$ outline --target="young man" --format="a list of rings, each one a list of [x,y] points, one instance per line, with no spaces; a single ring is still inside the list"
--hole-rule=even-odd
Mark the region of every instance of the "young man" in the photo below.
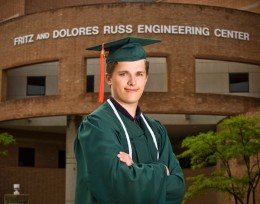
[[[107,62],[106,81],[111,89],[111,97],[96,110],[85,118],[80,125],[75,142],[75,154],[77,162],[77,178],[75,200],[75,204],[178,204],[182,201],[185,191],[184,177],[180,166],[173,152],[166,130],[161,123],[148,117],[141,112],[138,102],[144,90],[148,76],[148,64],[143,46],[159,42],[159,40],[143,38],[128,37],[105,44],[104,48],[109,51]],[[96,46],[87,49],[92,50],[101,50],[102,46]]]

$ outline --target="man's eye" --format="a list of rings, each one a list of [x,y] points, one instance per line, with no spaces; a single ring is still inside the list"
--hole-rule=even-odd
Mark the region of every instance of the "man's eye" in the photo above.
[[[127,74],[125,73],[120,73],[119,75],[121,76],[125,76]]]

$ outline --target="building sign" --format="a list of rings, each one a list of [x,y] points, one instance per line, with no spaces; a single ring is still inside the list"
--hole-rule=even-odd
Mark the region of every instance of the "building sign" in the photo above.
[[[212,30],[207,27],[190,26],[178,25],[144,25],[140,24],[135,27],[129,24],[130,25],[106,25],[102,27],[97,26],[85,27],[65,28],[52,30],[51,32],[47,32],[34,34],[29,34],[18,36],[13,39],[14,46],[26,44],[41,40],[66,38],[69,37],[86,36],[104,34],[102,35],[121,34],[133,34],[131,33],[146,34],[150,33],[159,34],[185,35],[206,36],[214,36],[220,38],[227,38],[231,39],[249,41],[250,37],[249,33],[241,31],[227,29],[225,28],[216,28]]]

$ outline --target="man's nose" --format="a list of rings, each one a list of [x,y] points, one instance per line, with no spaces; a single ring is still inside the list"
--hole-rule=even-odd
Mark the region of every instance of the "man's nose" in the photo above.
[[[130,86],[136,85],[136,80],[135,76],[131,76],[133,75],[129,76],[128,85],[132,85]]]

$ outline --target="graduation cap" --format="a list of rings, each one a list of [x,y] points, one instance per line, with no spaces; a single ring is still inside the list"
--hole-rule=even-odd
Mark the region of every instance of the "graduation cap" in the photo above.
[[[124,38],[99,45],[86,48],[86,50],[90,50],[101,51],[100,56],[100,78],[99,97],[98,101],[102,103],[104,98],[104,67],[105,51],[109,51],[106,61],[107,64],[113,62],[132,61],[136,61],[142,59],[146,59],[146,53],[143,47],[144,46],[160,42],[162,40],[150,38],[141,38],[130,36]]]

